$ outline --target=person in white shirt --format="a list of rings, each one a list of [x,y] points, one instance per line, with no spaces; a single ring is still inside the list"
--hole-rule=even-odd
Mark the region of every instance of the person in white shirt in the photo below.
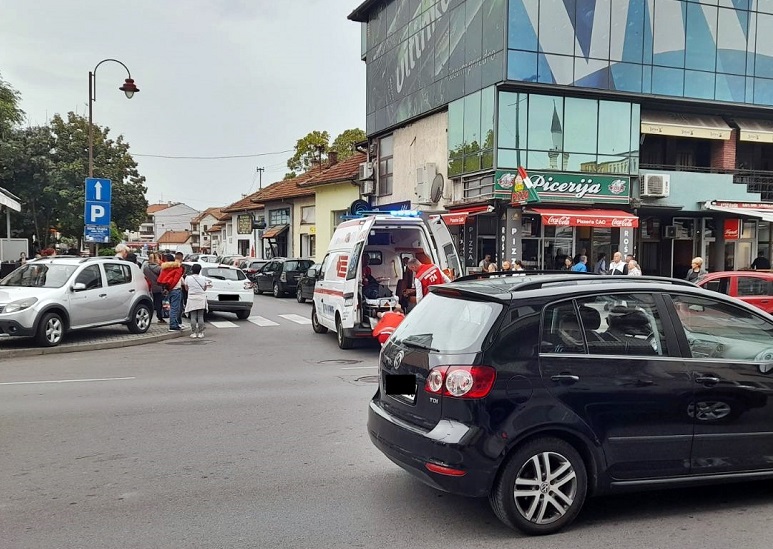
[[[622,254],[618,251],[613,254],[613,260],[610,264],[608,274],[613,275],[628,275],[628,267],[626,263],[622,259]]]
[[[191,267],[191,273],[182,282],[187,289],[188,295],[185,312],[190,314],[192,332],[190,338],[204,338],[204,314],[207,309],[207,303],[206,290],[213,285],[211,281],[200,274],[201,270],[201,265],[197,263]]]
[[[628,262],[627,267],[628,267],[627,276],[642,276],[641,270],[637,261],[632,259]]]

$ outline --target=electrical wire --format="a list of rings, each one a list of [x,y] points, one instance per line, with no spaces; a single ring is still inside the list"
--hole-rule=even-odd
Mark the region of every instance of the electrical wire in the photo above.
[[[294,150],[292,149],[282,151],[263,153],[243,155],[210,156],[185,156],[163,155],[132,153],[132,156],[142,157],[169,159],[205,160],[239,159],[242,158],[252,158],[272,155],[285,154]]]

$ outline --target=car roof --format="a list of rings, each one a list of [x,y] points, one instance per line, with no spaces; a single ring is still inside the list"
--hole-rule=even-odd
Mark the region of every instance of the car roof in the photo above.
[[[663,277],[645,276],[639,277],[613,276],[551,271],[517,271],[510,273],[484,273],[462,277],[448,284],[430,286],[430,291],[444,295],[465,295],[469,297],[507,303],[520,297],[559,296],[568,296],[598,291],[601,285],[608,291],[673,291],[676,287],[703,294],[707,291],[686,280]]]
[[[712,279],[722,277],[730,277],[747,276],[771,279],[773,279],[773,272],[753,270],[746,270],[742,271],[720,271],[708,273],[700,280],[702,282],[707,279]]]

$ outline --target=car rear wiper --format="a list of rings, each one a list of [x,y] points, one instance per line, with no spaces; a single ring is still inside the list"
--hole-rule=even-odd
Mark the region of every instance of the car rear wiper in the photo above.
[[[414,341],[406,340],[402,340],[402,344],[408,347],[425,350],[436,352],[440,352],[439,349],[420,343]]]

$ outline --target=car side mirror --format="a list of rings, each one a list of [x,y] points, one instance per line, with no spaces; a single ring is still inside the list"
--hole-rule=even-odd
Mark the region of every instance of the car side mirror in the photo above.
[[[317,270],[314,268],[309,268],[306,274],[309,278],[316,278],[318,275]]]
[[[86,285],[83,283],[77,282],[75,283],[74,283],[71,289],[74,292],[86,290]]]

